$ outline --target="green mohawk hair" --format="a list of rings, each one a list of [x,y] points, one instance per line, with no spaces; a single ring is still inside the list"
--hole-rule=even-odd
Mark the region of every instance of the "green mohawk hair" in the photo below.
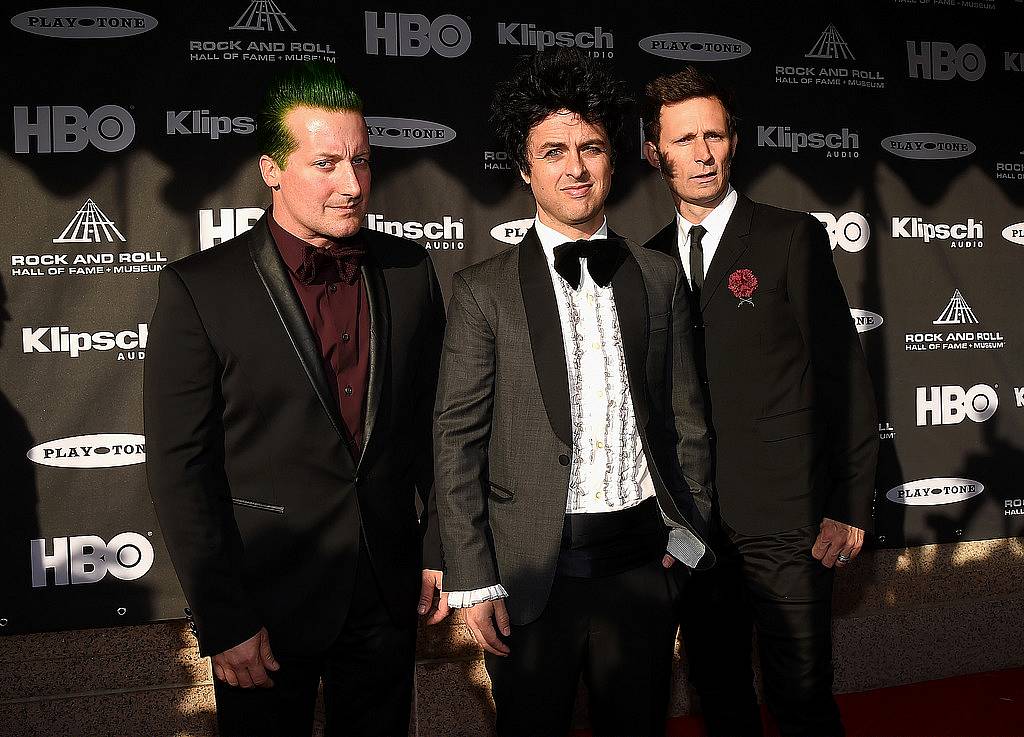
[[[260,153],[271,157],[283,171],[286,166],[288,157],[298,147],[298,143],[290,133],[285,123],[285,118],[290,111],[300,106],[323,109],[334,112],[343,111],[362,112],[363,104],[359,95],[340,73],[335,65],[327,62],[311,62],[289,69],[274,79],[269,86],[257,118],[256,138]]]

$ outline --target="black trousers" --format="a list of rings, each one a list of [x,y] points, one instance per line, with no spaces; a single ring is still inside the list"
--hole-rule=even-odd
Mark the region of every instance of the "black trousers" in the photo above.
[[[504,658],[487,654],[484,659],[491,679],[497,719],[496,730],[499,737],[554,737],[569,732],[580,674],[588,687],[592,730],[595,737],[664,737],[669,695],[673,647],[677,627],[672,606],[679,600],[675,579],[662,567],[659,559],[626,572],[599,578],[579,578],[556,576],[550,598],[542,615],[529,625],[513,626],[511,636],[504,639],[512,653]]]
[[[831,602],[834,575],[810,554],[820,526],[816,525],[762,536],[742,535],[721,522],[710,543],[718,555],[718,564],[711,570],[691,574],[680,610],[682,631],[692,683],[699,696],[709,737],[761,737],[762,728],[751,663],[753,629],[757,631],[765,699],[783,737],[840,737],[844,732],[832,693],[833,676],[831,630]]]
[[[281,668],[270,675],[276,685],[268,689],[244,689],[230,686],[214,679],[220,737],[309,737],[313,730],[314,710],[319,685],[322,678],[326,717],[325,734],[329,737],[405,737],[408,733],[413,683],[416,631],[414,618],[401,626],[395,625],[381,598],[365,548],[361,542],[356,585],[342,631],[327,652],[310,657],[297,657],[274,653]]]

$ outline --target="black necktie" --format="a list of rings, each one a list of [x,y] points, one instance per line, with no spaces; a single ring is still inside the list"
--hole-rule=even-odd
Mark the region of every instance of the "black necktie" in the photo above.
[[[611,281],[619,266],[625,261],[627,251],[624,241],[615,238],[588,240],[584,239],[565,243],[554,248],[554,269],[577,290],[580,284],[582,273],[580,259],[586,257],[588,271],[596,284],[601,287],[606,287]]]
[[[693,225],[690,230],[690,243],[689,260],[692,290],[694,297],[694,302],[699,305],[700,295],[703,285],[704,279],[703,252],[701,243],[703,236],[707,233],[706,228],[700,225]]]

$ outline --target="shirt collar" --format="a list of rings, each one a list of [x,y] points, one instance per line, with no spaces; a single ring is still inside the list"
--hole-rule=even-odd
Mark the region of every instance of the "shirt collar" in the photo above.
[[[550,264],[554,264],[554,248],[562,244],[575,240],[551,228],[540,221],[539,217],[534,217],[534,225],[543,250]],[[602,238],[608,238],[608,231],[607,218],[604,218],[601,227],[591,236],[586,240],[592,240]]]
[[[310,244],[286,230],[275,221],[271,208],[268,212],[267,223],[273,239],[289,271],[298,276],[298,270],[303,263],[306,249]]]
[[[738,200],[738,192],[729,184],[725,198],[704,218],[700,224],[707,232],[707,236],[709,236],[717,243],[721,237]],[[680,234],[681,242],[685,242],[694,224],[685,219],[677,209],[676,214],[677,227]]]

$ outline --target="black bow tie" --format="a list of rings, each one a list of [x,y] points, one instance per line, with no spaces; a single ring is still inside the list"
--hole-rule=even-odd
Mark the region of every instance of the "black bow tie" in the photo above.
[[[357,237],[345,239],[337,243],[324,247],[317,247],[307,244],[303,261],[296,273],[300,281],[307,286],[316,283],[323,283],[340,280],[348,284],[354,284],[359,275],[361,262],[366,252],[366,245]]]
[[[564,278],[575,289],[579,288],[582,274],[580,259],[586,257],[588,271],[596,284],[601,287],[608,286],[617,270],[626,259],[627,251],[625,242],[617,238],[581,240],[564,243],[554,248],[554,264],[556,272]]]

